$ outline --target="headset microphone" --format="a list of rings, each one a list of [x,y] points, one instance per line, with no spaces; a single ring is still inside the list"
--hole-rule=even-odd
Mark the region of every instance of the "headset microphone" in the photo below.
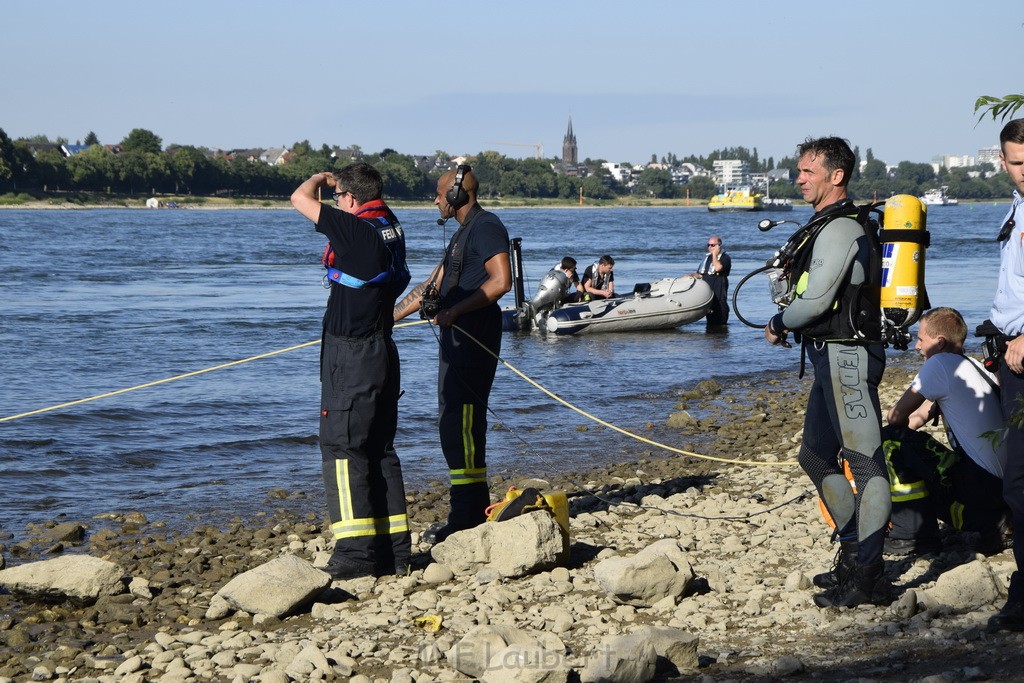
[[[438,226],[443,226],[445,225],[448,218],[438,218],[436,222]]]

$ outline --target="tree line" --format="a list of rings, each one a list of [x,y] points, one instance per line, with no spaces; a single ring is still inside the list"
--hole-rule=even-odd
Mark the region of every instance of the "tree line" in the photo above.
[[[438,177],[452,165],[451,157],[441,150],[428,157],[403,154],[391,149],[366,154],[355,145],[340,156],[326,144],[317,149],[305,140],[292,145],[287,163],[274,165],[242,156],[213,155],[206,149],[185,145],[163,146],[161,138],[149,130],[136,128],[116,145],[103,145],[91,131],[84,141],[85,150],[67,157],[58,149],[66,140],[51,142],[44,137],[13,140],[0,128],[0,192],[82,192],[133,195],[146,194],[283,198],[314,172],[339,169],[357,159],[373,164],[383,175],[385,195],[390,199],[432,200]],[[789,169],[795,178],[796,159],[789,156],[778,161],[760,158],[756,148],[730,147],[702,156],[679,157],[671,153],[661,157],[661,164],[648,165],[628,186],[617,181],[603,165],[604,159],[584,159],[573,174],[556,159],[513,159],[492,151],[482,151],[468,158],[479,181],[481,196],[574,200],[581,194],[589,199],[608,199],[631,194],[642,197],[708,199],[720,190],[709,176],[693,176],[684,184],[677,183],[669,169],[688,162],[710,170],[715,159],[739,159],[747,161],[753,173],[763,173],[776,168]],[[940,170],[936,175],[931,165],[904,161],[890,170],[867,149],[863,171],[858,168],[850,185],[850,194],[859,199],[882,198],[895,194],[920,194],[931,187],[948,184],[950,197],[985,199],[1007,195],[1007,180],[993,168]],[[791,182],[777,181],[769,187],[772,197],[799,198],[799,190]],[[984,171],[983,177],[971,177],[974,170]]]

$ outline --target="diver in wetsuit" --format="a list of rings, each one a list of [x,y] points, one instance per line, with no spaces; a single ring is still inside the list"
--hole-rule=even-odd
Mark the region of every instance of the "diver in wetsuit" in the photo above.
[[[798,186],[817,214],[836,213],[796,255],[793,271],[795,298],[786,309],[772,318],[763,333],[770,343],[789,348],[788,332],[801,335],[803,351],[814,365],[815,377],[808,399],[799,463],[815,485],[834,522],[841,549],[836,571],[816,576],[814,583],[829,590],[814,597],[820,607],[849,607],[865,603],[883,604],[890,599],[883,575],[883,541],[890,513],[889,481],[881,445],[881,414],[877,390],[886,364],[879,323],[872,329],[856,329],[856,322],[877,318],[879,309],[878,241],[851,215],[857,213],[845,191],[856,160],[847,142],[835,137],[809,140],[798,147]],[[850,465],[857,491],[855,495],[843,472],[843,460]]]

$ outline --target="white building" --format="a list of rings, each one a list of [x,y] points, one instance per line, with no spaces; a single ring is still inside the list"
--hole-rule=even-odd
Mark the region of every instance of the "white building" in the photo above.
[[[1001,165],[999,157],[1000,151],[1000,147],[997,145],[987,148],[979,149],[977,153],[977,164],[989,163],[993,164],[996,170],[1001,170]]]
[[[741,186],[750,184],[750,170],[748,161],[738,160],[715,160],[713,163],[713,171],[715,182],[720,185],[731,187]]]
[[[931,164],[933,169],[937,174],[940,168],[952,169],[952,168],[977,166],[977,162],[975,156],[965,155],[944,155],[933,157]]]
[[[626,184],[631,180],[632,174],[631,166],[622,164],[610,162],[605,162],[601,165],[609,171],[610,175],[619,183]]]

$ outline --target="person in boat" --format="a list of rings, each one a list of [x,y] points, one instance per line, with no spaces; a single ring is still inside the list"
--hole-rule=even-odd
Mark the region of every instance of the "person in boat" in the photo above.
[[[575,303],[580,301],[583,295],[581,287],[581,281],[577,272],[577,260],[571,257],[565,255],[557,265],[556,269],[561,271],[565,275],[568,280],[569,286],[561,303]]]
[[[1007,602],[988,622],[989,630],[1024,631],[1024,425],[1022,419],[1024,400],[1024,119],[1013,119],[1004,126],[1000,134],[1000,161],[1014,186],[1013,203],[998,235],[1000,262],[998,284],[989,315],[993,330],[987,339],[998,351],[997,369],[1001,387],[1000,402],[1007,429],[1006,436],[1007,460],[1004,478],[1003,496],[1012,513],[1013,533],[1013,552],[1016,568],[1011,576]]]
[[[709,331],[722,328],[728,324],[730,309],[728,302],[728,276],[731,270],[731,258],[723,249],[721,237],[713,236],[708,239],[707,248],[708,252],[702,261],[697,271],[691,275],[699,279],[703,279],[710,287],[714,296],[711,307],[706,317],[706,324]]]
[[[400,223],[381,198],[383,185],[380,173],[368,163],[354,163],[335,173],[315,173],[291,194],[291,204],[330,241],[322,262],[329,271],[325,281],[330,290],[323,322],[321,353],[321,402],[319,438],[328,513],[335,546],[325,570],[335,579],[407,573],[411,544],[401,465],[393,444],[397,428],[400,387],[400,358],[392,337],[392,308],[410,280],[405,254],[405,237]],[[324,188],[333,192],[336,208],[322,204],[318,194]]]
[[[486,521],[485,509],[490,505],[486,464],[486,443],[488,400],[496,370],[502,335],[502,313],[497,302],[512,286],[508,231],[496,215],[485,210],[477,203],[478,181],[467,164],[440,176],[434,201],[443,221],[454,217],[460,225],[448,245],[442,262],[436,267],[428,280],[412,289],[394,309],[394,319],[399,320],[419,310],[423,296],[437,284],[441,307],[432,320],[440,328],[438,387],[440,445],[449,469],[450,510],[446,522],[430,526],[421,537],[428,543],[439,543],[455,532],[474,527]]]
[[[880,323],[880,247],[874,233],[849,215],[856,210],[846,191],[856,160],[846,140],[832,137],[804,141],[798,148],[797,185],[815,213],[808,225],[818,226],[795,252],[791,284],[795,297],[783,311],[771,318],[763,331],[770,344],[789,348],[788,336],[791,331],[801,336],[801,351],[814,365],[814,378],[807,404],[798,461],[813,482],[835,525],[840,546],[835,571],[814,576],[813,583],[827,590],[813,597],[818,607],[851,607],[865,603],[886,604],[892,599],[884,576],[883,545],[890,514],[889,478],[881,445],[881,413],[877,391],[886,363]],[[848,464],[855,482],[856,495],[844,473],[844,462]]]
[[[891,468],[892,524],[884,549],[891,554],[926,553],[941,549],[937,518],[959,530],[979,533],[976,549],[986,555],[1002,551],[1000,524],[1007,511],[1001,495],[1003,473],[1007,455],[1005,442],[994,442],[990,435],[1001,432],[1005,425],[1000,408],[998,383],[981,363],[964,355],[963,348],[968,328],[959,311],[942,306],[928,311],[920,318],[916,348],[926,360],[905,393],[887,413],[888,425],[882,430],[883,448]],[[950,448],[919,429],[941,416]]]
[[[602,255],[599,260],[585,269],[580,288],[583,294],[582,301],[588,301],[595,298],[610,298],[614,296],[614,270],[615,260],[609,255]]]

